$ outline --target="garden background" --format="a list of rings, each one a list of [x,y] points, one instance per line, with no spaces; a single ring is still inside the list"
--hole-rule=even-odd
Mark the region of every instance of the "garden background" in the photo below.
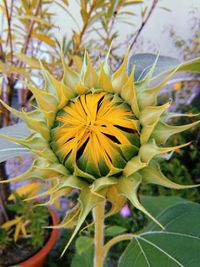
[[[43,80],[40,74],[40,67],[38,59],[59,79],[61,75],[61,62],[59,56],[59,50],[62,45],[67,63],[79,71],[82,64],[81,59],[85,51],[88,50],[94,63],[98,60],[99,56],[104,57],[109,49],[111,49],[111,66],[114,71],[122,60],[128,45],[131,45],[130,55],[141,53],[151,53],[174,57],[183,61],[200,56],[200,0],[182,1],[176,0],[150,1],[152,0],[135,1],[125,6],[126,1],[111,1],[107,8],[103,5],[105,1],[99,1],[99,6],[94,10],[89,9],[94,1],[14,1],[10,1],[1,1],[0,6],[1,17],[0,26],[0,72],[1,98],[8,104],[18,109],[24,108],[28,111],[31,107],[32,96],[25,85],[20,81],[24,80],[33,82],[38,88],[42,88]],[[183,143],[194,139],[190,146],[175,152],[172,158],[163,164],[162,170],[170,179],[183,184],[200,183],[200,132],[196,128],[171,138],[171,144]],[[199,76],[186,73],[175,76],[171,82],[164,87],[159,96],[159,102],[164,103],[169,97],[172,101],[171,111],[191,113],[200,113],[200,91]],[[181,191],[165,189],[158,186],[142,186],[140,192],[143,196],[141,201],[154,213],[158,213],[158,208],[154,206],[155,198],[161,203],[160,211],[170,204],[185,198],[190,201],[200,202],[200,194],[198,189]],[[147,224],[148,220],[145,215],[130,207],[129,202],[118,215],[114,215],[108,219],[107,237],[130,231],[135,232]],[[69,250],[60,261],[57,260],[65,245],[65,239],[69,238],[70,230],[63,230],[63,234],[47,260],[46,267],[67,266],[71,263],[73,267],[79,266],[79,255],[74,256],[78,240],[70,246]],[[1,179],[11,178],[27,169],[30,165],[33,159],[31,155],[8,160],[6,164],[1,164]],[[72,196],[59,199],[60,209],[59,214],[62,218],[67,209],[74,206],[77,200],[76,191]],[[11,125],[19,121],[1,106],[1,127]],[[115,246],[109,255],[109,266],[114,266],[126,243]],[[0,186],[1,198],[6,202],[10,193],[10,186]],[[27,182],[11,184],[11,189],[16,190]],[[166,203],[165,196],[172,196],[170,203]],[[78,237],[89,235],[83,231]],[[1,214],[1,221],[5,220],[5,216]],[[180,122],[185,123],[187,119],[183,118]],[[87,253],[85,260],[87,265]]]

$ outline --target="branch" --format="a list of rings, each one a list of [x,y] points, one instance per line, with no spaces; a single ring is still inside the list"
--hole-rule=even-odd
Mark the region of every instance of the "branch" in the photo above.
[[[28,33],[26,37],[24,45],[22,49],[22,53],[25,54],[26,54],[28,47],[31,37],[33,29],[35,22],[36,21],[31,20],[31,22],[29,28]],[[39,11],[42,1],[43,0],[38,0],[37,3],[35,12],[34,16],[36,17],[38,15]]]
[[[80,47],[81,43],[82,40],[87,28],[89,19],[92,13],[96,3],[96,0],[93,0],[92,4],[91,5],[88,13],[88,17],[85,23],[84,24],[82,29],[80,33],[79,34],[79,41],[76,45],[71,55],[72,56],[76,55]],[[71,57],[68,64],[70,67],[73,63],[73,57]]]
[[[24,45],[21,52],[24,54],[26,54],[28,49],[29,43],[31,39],[31,37],[33,30],[35,22],[36,21],[31,20],[31,21],[28,31],[25,41]],[[30,90],[23,90],[19,93],[21,93],[21,104],[22,106],[26,103],[28,91]],[[42,5],[42,0],[38,0],[37,2],[36,9],[34,14],[35,18],[38,14],[40,9],[41,3]],[[18,60],[19,61],[15,64],[20,68],[24,63],[22,61]]]
[[[8,27],[8,31],[7,44],[9,40],[10,47],[11,57],[11,63],[13,59],[13,48],[12,41],[11,26],[11,16],[9,14],[8,8],[6,0],[2,0],[4,1],[4,3],[6,14],[7,21]]]
[[[152,6],[151,7],[146,17],[142,22],[141,25],[136,34],[130,45],[130,50],[131,50],[137,41],[139,36],[141,33],[146,24],[151,16],[153,11],[155,8],[158,2],[158,0],[153,0]]]

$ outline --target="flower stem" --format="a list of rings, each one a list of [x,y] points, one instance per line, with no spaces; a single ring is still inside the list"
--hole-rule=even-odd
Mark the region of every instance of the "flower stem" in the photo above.
[[[108,252],[111,247],[119,242],[128,240],[132,240],[135,235],[130,233],[131,234],[126,234],[120,235],[116,237],[113,238],[105,244],[101,252],[100,258],[102,262],[103,262]]]
[[[95,228],[94,245],[94,267],[103,267],[103,263],[101,257],[103,247],[104,243],[104,213],[105,201],[101,201],[93,210],[93,215]]]

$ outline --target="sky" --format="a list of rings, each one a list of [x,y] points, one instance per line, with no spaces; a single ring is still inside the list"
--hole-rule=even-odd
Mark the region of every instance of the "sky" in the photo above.
[[[148,52],[152,44],[156,50],[159,50],[161,54],[165,55],[178,56],[177,51],[174,47],[173,43],[170,39],[167,30],[172,24],[176,32],[176,33],[184,38],[186,38],[191,34],[190,30],[189,21],[189,12],[192,7],[199,7],[200,12],[200,0],[159,0],[158,7],[154,11],[143,31],[140,37],[144,42],[142,46],[139,43],[135,49],[139,52]],[[56,11],[55,24],[60,28],[56,30],[56,35],[59,40],[67,33],[71,32],[72,28],[76,28],[75,22],[67,15],[65,11],[64,11],[54,4],[53,10]],[[76,22],[81,26],[81,20],[78,8],[76,1],[71,0],[69,8],[70,11],[76,19]],[[120,33],[119,39],[120,37],[123,41],[130,32],[131,28],[123,24],[118,25]],[[134,16],[133,21],[136,25],[140,25],[140,16]],[[141,7],[135,5],[134,10],[137,14],[141,11]],[[151,4],[152,0],[145,0],[145,4]],[[162,9],[160,7],[164,7],[171,10],[170,12]]]

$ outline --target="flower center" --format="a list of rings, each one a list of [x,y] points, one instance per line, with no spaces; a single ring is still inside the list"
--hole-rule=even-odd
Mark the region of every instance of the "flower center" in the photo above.
[[[119,96],[102,92],[103,93],[91,93],[79,96],[79,97],[70,101],[57,115],[54,127],[51,131],[51,146],[61,162],[64,165],[73,172],[76,166],[83,172],[91,175],[96,178],[108,175],[113,175],[120,172],[128,161],[138,152],[139,140],[137,132],[137,122],[128,104],[123,101]]]

